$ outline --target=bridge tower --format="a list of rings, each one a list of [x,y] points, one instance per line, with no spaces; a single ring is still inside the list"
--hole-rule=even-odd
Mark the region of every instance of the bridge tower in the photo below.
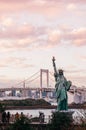
[[[26,85],[25,87],[25,81],[23,81],[23,89],[21,93],[22,93],[22,97],[27,97],[28,96],[28,92],[29,91],[25,90]]]
[[[42,81],[43,77],[43,73],[46,73],[47,79],[47,89],[49,86],[49,70],[47,69],[40,69],[40,98],[42,98],[42,94],[43,82]]]

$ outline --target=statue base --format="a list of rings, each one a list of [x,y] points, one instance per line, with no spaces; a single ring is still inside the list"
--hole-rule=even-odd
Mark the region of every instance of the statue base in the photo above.
[[[85,114],[85,110],[80,109],[82,110],[78,109],[70,109],[66,110],[62,110],[60,111],[56,110],[52,111],[52,113],[56,112],[65,113],[69,114],[72,118],[73,119],[73,123],[76,124],[81,124],[82,122],[81,121],[85,122],[86,120]],[[82,121],[82,119],[83,119],[83,120]]]

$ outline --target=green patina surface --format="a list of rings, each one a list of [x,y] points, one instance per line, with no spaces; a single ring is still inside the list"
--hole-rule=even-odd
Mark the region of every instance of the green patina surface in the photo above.
[[[58,105],[57,110],[60,110],[58,111],[63,110],[68,110],[68,99],[67,92],[70,88],[71,84],[71,82],[66,80],[66,79],[63,75],[59,75],[58,73],[56,84],[55,86],[56,90],[57,101]]]

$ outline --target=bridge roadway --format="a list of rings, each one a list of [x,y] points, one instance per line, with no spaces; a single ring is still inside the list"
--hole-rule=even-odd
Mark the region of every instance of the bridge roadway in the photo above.
[[[40,90],[45,91],[50,91],[48,92],[53,91],[56,89],[54,88],[48,88],[50,87],[46,88],[38,88],[40,87],[36,88],[28,87],[24,88],[20,87],[16,88],[17,87],[14,88],[11,87],[7,88],[0,88],[0,92],[9,91],[15,90],[16,91],[20,91],[27,90],[31,90],[42,91]]]
[[[11,91],[13,90],[18,91],[29,90],[27,91],[32,90],[41,91],[50,92],[55,91],[55,88],[47,87],[49,88],[41,88],[37,87],[39,88],[26,87],[25,88],[19,87],[15,88],[17,87],[13,88],[15,87],[9,87],[7,88],[0,88],[0,92]],[[69,92],[74,93],[74,91],[80,92],[79,93],[83,91],[82,89],[78,89],[78,88],[74,90],[75,89],[71,87],[69,91]]]

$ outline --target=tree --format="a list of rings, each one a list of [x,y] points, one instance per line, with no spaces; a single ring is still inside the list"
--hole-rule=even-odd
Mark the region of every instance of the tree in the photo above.
[[[0,113],[4,112],[6,108],[6,106],[1,103],[0,104]]]
[[[53,112],[51,122],[49,126],[49,130],[69,130],[70,126],[72,126],[73,121],[72,117],[72,113],[66,112]]]
[[[9,130],[32,130],[30,125],[30,121],[27,117],[23,116],[21,117],[14,122],[15,123],[11,125],[8,129]]]

